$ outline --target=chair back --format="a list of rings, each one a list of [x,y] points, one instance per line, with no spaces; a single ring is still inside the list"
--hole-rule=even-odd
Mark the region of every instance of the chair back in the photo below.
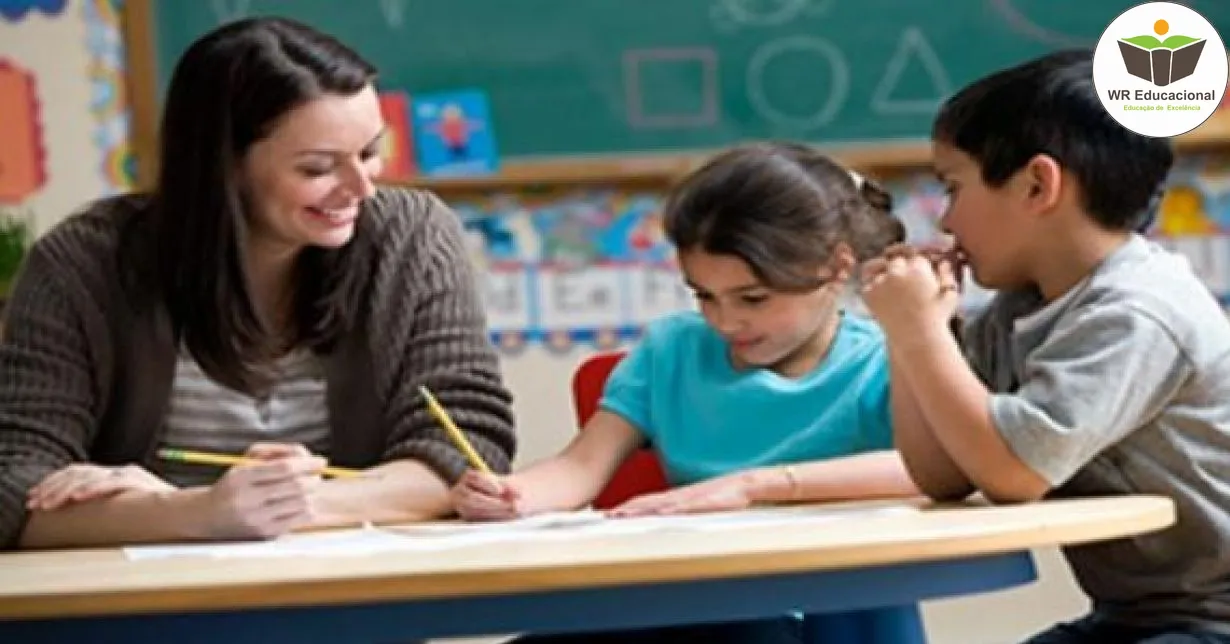
[[[651,449],[641,448],[631,454],[621,465],[601,493],[595,498],[594,507],[598,509],[609,509],[639,495],[666,490],[669,485],[659,460]],[[598,354],[586,359],[578,368],[573,377],[572,384],[573,398],[579,427],[583,430],[584,426],[596,412],[608,377],[615,367],[624,356],[624,352],[609,352]]]

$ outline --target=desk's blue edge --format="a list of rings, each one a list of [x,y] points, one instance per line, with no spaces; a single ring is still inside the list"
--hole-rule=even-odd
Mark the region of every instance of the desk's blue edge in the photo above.
[[[267,609],[218,613],[194,613],[11,622],[0,622],[0,642],[173,642],[177,644],[224,641],[236,644],[282,642],[382,642],[523,632],[561,632],[634,628],[669,624],[732,621],[777,615],[792,611],[815,614],[910,606],[925,600],[988,592],[1025,584],[1036,579],[1035,563],[1027,551],[957,560],[913,563],[871,568],[601,588],[507,596],[466,597],[416,602],[397,602],[366,605]]]

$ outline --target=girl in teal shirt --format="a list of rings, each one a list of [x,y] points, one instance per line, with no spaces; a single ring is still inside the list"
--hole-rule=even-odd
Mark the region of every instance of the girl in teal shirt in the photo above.
[[[503,520],[546,511],[580,508],[590,503],[629,454],[646,443],[653,446],[674,486],[672,490],[631,500],[612,512],[624,516],[737,509],[760,503],[910,496],[919,494],[893,446],[887,349],[879,327],[839,306],[855,267],[903,239],[904,228],[890,213],[890,198],[881,189],[804,145],[754,143],[724,152],[683,181],[666,202],[664,231],[677,250],[680,269],[699,302],[699,312],[680,313],[656,321],[610,376],[598,411],[564,451],[504,478],[468,471],[451,491],[456,512],[468,520]],[[768,620],[764,623],[676,628],[582,636],[579,641],[680,641],[695,635],[709,641],[791,641],[790,620]]]

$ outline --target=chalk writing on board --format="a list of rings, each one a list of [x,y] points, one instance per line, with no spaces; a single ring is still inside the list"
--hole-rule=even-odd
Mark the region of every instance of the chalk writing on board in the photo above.
[[[247,17],[251,9],[251,0],[211,0],[211,7],[218,24],[222,24],[227,23]]]
[[[715,27],[723,31],[730,31],[745,27],[770,27],[789,23],[801,17],[812,17],[824,14],[835,4],[836,0],[717,0],[710,8],[710,17]]]
[[[1034,39],[1041,43],[1059,48],[1074,47],[1090,47],[1097,43],[1097,38],[1090,39],[1079,37],[1061,32],[1042,26],[1030,18],[1013,4],[1014,0],[988,0],[992,9],[1001,14],[1007,23],[1021,34]]]
[[[827,125],[839,114],[844,106],[850,90],[850,70],[846,58],[840,49],[825,39],[809,36],[792,36],[771,41],[756,50],[749,63],[747,73],[747,92],[752,105],[761,118],[772,124],[798,132],[808,132]],[[819,96],[814,107],[798,108],[803,93]],[[828,83],[816,81],[815,74],[816,69],[828,69]],[[795,108],[789,110],[778,103],[788,97]]]
[[[405,11],[404,0],[379,0],[379,6],[387,25],[392,29],[397,30],[402,26]]]
[[[636,49],[625,51],[623,55],[624,80],[627,118],[630,126],[637,129],[681,127],[701,127],[713,125],[719,120],[718,81],[718,57],[714,50],[704,47],[690,48],[670,48]],[[659,75],[666,79],[669,93],[677,93],[682,81],[695,86],[695,95],[686,104],[656,105],[655,91],[663,89],[653,80]]]
[[[871,109],[880,114],[921,113],[932,114],[952,91],[952,83],[939,57],[919,27],[908,27],[903,31],[897,48],[887,66],[886,71],[873,93],[871,101]],[[903,98],[895,95],[905,72],[913,61],[920,64],[934,91],[933,96]]]

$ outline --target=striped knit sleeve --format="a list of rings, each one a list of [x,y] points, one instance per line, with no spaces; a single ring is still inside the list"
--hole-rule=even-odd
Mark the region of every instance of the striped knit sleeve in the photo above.
[[[48,474],[72,462],[86,460],[87,448],[96,428],[97,390],[90,358],[98,349],[88,341],[80,307],[73,304],[71,279],[46,246],[56,239],[34,246],[6,306],[0,349],[0,526],[0,548],[15,547],[27,518],[25,507],[27,491]]]
[[[452,484],[468,466],[463,456],[429,414],[417,388],[426,384],[493,471],[509,472],[516,445],[510,392],[504,386],[497,355],[489,340],[485,316],[458,217],[432,194],[386,189],[380,198],[386,211],[386,232],[371,293],[370,331],[375,359],[377,385],[392,431],[383,460],[412,458],[426,463]]]

